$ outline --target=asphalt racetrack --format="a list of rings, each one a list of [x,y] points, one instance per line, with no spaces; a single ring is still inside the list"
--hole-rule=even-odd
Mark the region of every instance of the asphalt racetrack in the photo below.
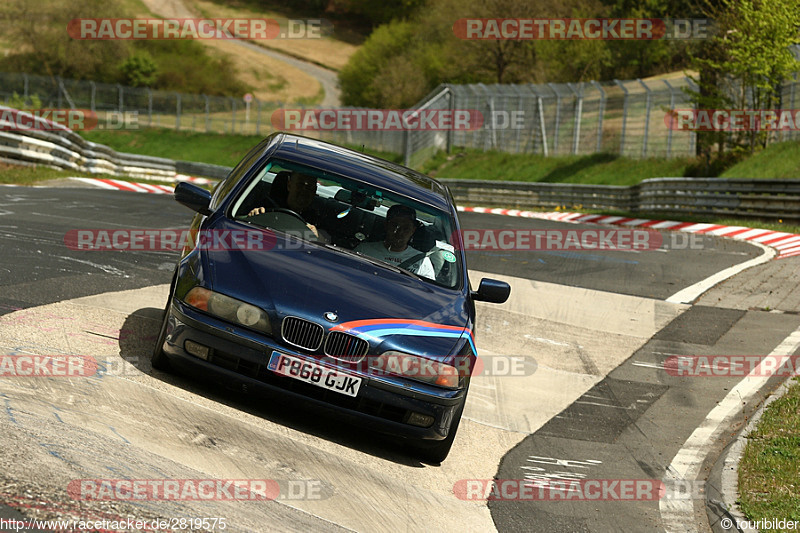
[[[253,398],[199,380],[152,370],[148,359],[157,335],[177,251],[79,251],[65,244],[65,235],[76,229],[179,229],[187,227],[192,213],[168,196],[80,188],[0,187],[0,355],[78,355],[95,357],[102,369],[90,377],[0,377],[0,510],[0,517],[112,519],[208,519],[196,529],[235,531],[616,531],[713,530],[718,516],[707,505],[720,488],[713,469],[718,457],[762,398],[781,382],[768,378],[727,416],[713,417],[742,377],[689,377],[670,374],[664,362],[675,356],[730,355],[766,356],[778,349],[798,350],[788,339],[798,328],[797,272],[800,258],[773,260],[749,269],[704,293],[692,304],[668,302],[669,297],[725,269],[762,256],[764,248],[705,235],[688,247],[684,237],[660,232],[661,246],[651,250],[474,249],[468,252],[473,289],[481,277],[496,277],[512,283],[512,296],[505,305],[478,305],[476,340],[481,356],[526,360],[523,371],[503,374],[502,368],[473,378],[468,404],[451,455],[440,465],[421,464],[396,440],[280,399]],[[93,499],[80,480],[256,480],[280,487],[279,496],[271,500],[216,499]],[[610,491],[603,498],[584,500],[509,497],[490,502],[477,487],[495,480],[623,480],[663,482],[666,487],[703,487],[684,499],[632,497]],[[461,215],[463,229],[529,231],[598,229],[594,226],[466,213]],[[708,428],[708,439],[696,447],[692,437],[700,427]]]

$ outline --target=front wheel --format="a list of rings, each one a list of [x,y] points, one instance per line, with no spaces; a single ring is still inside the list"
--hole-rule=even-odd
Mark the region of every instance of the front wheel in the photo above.
[[[447,437],[443,440],[432,443],[427,442],[413,446],[415,454],[420,460],[429,463],[439,464],[447,458],[453,444],[462,416],[465,407],[467,395],[465,394],[463,400],[454,413],[454,417],[449,430]]]
[[[163,371],[169,371],[171,368],[168,357],[164,354],[163,347],[166,339],[169,314],[172,302],[174,291],[174,285],[171,289],[164,312],[163,319],[159,335],[153,350],[151,357],[151,366],[155,369]]]

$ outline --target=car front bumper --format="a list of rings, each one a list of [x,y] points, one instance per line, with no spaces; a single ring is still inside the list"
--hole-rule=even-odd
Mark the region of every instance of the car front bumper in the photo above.
[[[447,437],[455,412],[465,398],[466,390],[445,390],[414,383],[409,380],[390,376],[375,377],[352,369],[345,364],[333,366],[310,355],[294,351],[264,335],[259,335],[195,310],[176,299],[171,303],[164,352],[174,366],[204,378],[212,378],[215,383],[250,394],[266,394],[309,403],[332,412],[378,431],[416,440],[441,440]],[[266,368],[273,351],[307,360],[361,378],[362,382],[355,398],[292,378],[276,374]],[[211,349],[206,360],[190,354],[185,347],[187,339]],[[428,427],[421,427],[408,423],[412,413],[430,416],[434,420]]]

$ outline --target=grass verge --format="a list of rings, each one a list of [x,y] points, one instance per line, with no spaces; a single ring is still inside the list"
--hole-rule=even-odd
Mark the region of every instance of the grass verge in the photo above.
[[[85,139],[106,145],[118,151],[182,160],[230,166],[235,166],[249,150],[266,137],[259,135],[241,135],[204,133],[185,131],[179,131],[163,128],[145,128],[137,130],[121,131],[98,130],[79,132]],[[402,155],[364,149],[365,153],[396,162],[402,162]],[[360,146],[348,146],[354,150],[361,151]]]
[[[118,177],[102,174],[92,174],[78,171],[57,169],[41,166],[17,166],[0,163],[0,184],[9,184],[29,186],[43,184],[48,181],[73,177],[110,178],[117,180],[131,182],[144,182],[150,184],[158,184],[172,186],[176,185],[172,182],[153,180],[147,180],[140,178]]]
[[[755,430],[747,436],[748,441],[739,466],[739,504],[746,517],[752,521],[768,519],[800,521],[800,385],[799,378],[794,378],[794,382],[785,395],[772,403],[766,408]],[[783,530],[763,528],[759,531],[781,531]]]
[[[645,179],[659,177],[682,177],[698,166],[695,158],[649,159],[632,159],[613,154],[600,153],[583,156],[568,156],[546,157],[536,154],[512,154],[500,152],[468,150],[451,154],[439,153],[423,165],[422,172],[438,178],[498,180],[619,185],[627,186],[636,184]],[[800,142],[789,141],[770,145],[767,149],[739,162],[720,175],[724,178],[800,178]]]

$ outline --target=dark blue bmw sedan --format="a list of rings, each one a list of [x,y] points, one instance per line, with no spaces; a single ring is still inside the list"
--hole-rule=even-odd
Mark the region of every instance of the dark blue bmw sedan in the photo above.
[[[265,392],[308,401],[350,417],[371,428],[406,438],[420,458],[434,463],[444,460],[450,451],[465,404],[477,352],[474,338],[475,300],[503,303],[511,291],[507,283],[484,278],[476,292],[470,288],[456,209],[446,186],[409,168],[318,140],[278,132],[254,147],[212,193],[183,182],[175,190],[176,200],[197,212],[191,223],[191,244],[184,247],[176,269],[152,363],[156,369],[178,368],[196,372],[247,392]]]

